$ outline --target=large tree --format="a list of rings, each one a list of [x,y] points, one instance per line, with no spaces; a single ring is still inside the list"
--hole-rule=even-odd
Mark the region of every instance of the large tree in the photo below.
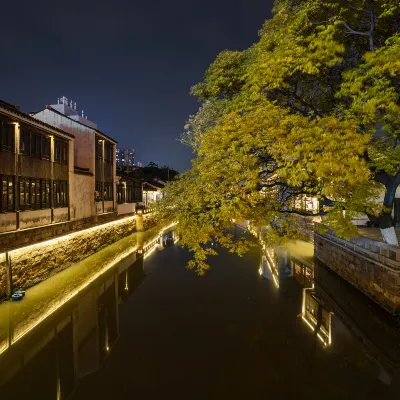
[[[195,155],[192,168],[167,187],[167,195],[161,207],[161,215],[169,218],[172,213],[178,221],[183,243],[191,248],[195,255],[191,265],[200,272],[207,268],[206,256],[215,252],[203,245],[210,240],[216,240],[233,251],[241,253],[250,245],[245,239],[235,240],[226,232],[232,221],[248,219],[256,226],[268,226],[263,239],[271,244],[302,236],[301,221],[296,215],[294,199],[303,194],[320,199],[320,211],[325,223],[333,227],[340,236],[349,237],[357,232],[351,220],[358,214],[367,214],[372,222],[379,224],[385,241],[398,246],[391,215],[396,189],[400,182],[400,41],[399,34],[400,6],[397,2],[378,0],[280,0],[275,3],[274,17],[266,22],[260,31],[260,40],[246,51],[223,51],[205,73],[204,80],[192,88],[192,94],[197,95],[201,103],[198,113],[189,119],[182,140],[193,148]],[[382,190],[386,194],[380,204],[376,199]]]

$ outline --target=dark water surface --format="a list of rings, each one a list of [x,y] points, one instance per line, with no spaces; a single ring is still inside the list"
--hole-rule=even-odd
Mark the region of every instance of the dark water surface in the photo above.
[[[177,245],[155,252],[145,259],[129,259],[108,270],[0,354],[0,399],[135,399],[271,399],[277,397],[291,399],[399,399],[400,337],[396,320],[325,267],[302,254],[296,255],[296,246],[288,253],[270,256],[274,264],[264,274],[259,250],[255,249],[243,258],[232,256],[223,250],[211,260],[212,269],[202,278],[184,268],[191,255]],[[10,326],[14,316],[12,306],[9,311]]]

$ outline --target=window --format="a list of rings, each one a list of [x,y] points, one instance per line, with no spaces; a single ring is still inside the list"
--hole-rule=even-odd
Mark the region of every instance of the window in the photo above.
[[[104,158],[106,162],[112,162],[112,158],[113,146],[110,144],[107,143],[106,142],[104,152],[105,150]]]
[[[101,139],[96,139],[96,147],[95,149],[96,159],[101,160],[102,160],[102,143],[103,143]]]
[[[14,125],[7,120],[0,120],[0,150],[3,151],[7,151],[14,152]]]
[[[109,200],[113,200],[113,183],[111,182],[105,182],[104,185],[104,200],[111,201]]]
[[[122,204],[126,202],[125,195],[125,186],[121,184],[117,186],[117,202],[118,204]]]
[[[128,203],[132,203],[135,202],[134,199],[134,188],[130,186],[128,186],[127,189],[127,201]]]
[[[1,188],[0,207],[0,212],[7,212],[14,211],[15,207],[14,206],[14,176],[0,175]]]
[[[95,189],[97,193],[96,199],[99,200],[103,198],[103,186],[101,181],[96,181],[96,184]]]
[[[50,159],[50,138],[48,137],[42,136],[41,138],[42,158],[45,159]]]
[[[67,183],[69,182],[62,180],[54,180],[53,183],[53,206],[54,208],[67,207],[68,203],[67,196]]]
[[[30,153],[30,133],[25,127],[21,128],[20,147],[20,153],[22,154],[29,155]]]
[[[55,161],[60,163],[65,164],[67,163],[67,142],[66,142],[62,140],[55,140],[54,143],[54,159]]]
[[[30,178],[22,178],[21,176],[19,183],[19,196],[20,210],[27,210],[31,209],[30,198]]]
[[[50,179],[44,179],[21,177],[19,181],[19,188],[20,210],[36,210],[50,208],[51,206],[50,201],[51,187],[51,183]],[[67,203],[66,196],[64,200],[60,200],[62,205]],[[67,182],[68,181],[60,181],[63,182]],[[66,183],[65,184],[65,189],[66,187]],[[59,206],[63,207],[64,205]]]
[[[51,204],[50,203],[50,195],[51,181],[48,179],[43,179],[41,183],[41,206],[43,209],[50,208]]]
[[[41,157],[41,135],[37,133],[31,133],[30,143],[31,143],[30,155],[36,157]]]
[[[41,201],[41,180],[39,179],[31,178],[30,185],[31,183],[31,209],[34,210],[40,209],[42,208]]]

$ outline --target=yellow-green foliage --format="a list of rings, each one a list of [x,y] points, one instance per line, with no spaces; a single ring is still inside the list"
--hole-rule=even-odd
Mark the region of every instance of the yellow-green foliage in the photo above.
[[[194,258],[188,266],[203,274],[208,267],[205,259],[216,252],[203,245],[210,241],[217,241],[231,251],[241,254],[253,244],[242,238],[236,241],[226,232],[234,220],[250,220],[254,226],[268,226],[264,239],[269,243],[280,243],[284,240],[303,237],[302,227],[294,213],[293,196],[303,194],[316,197],[329,205],[321,208],[327,222],[340,236],[349,237],[357,232],[350,220],[359,213],[379,214],[384,208],[375,201],[379,189],[373,179],[378,170],[392,175],[400,170],[399,139],[400,110],[399,105],[400,46],[396,25],[400,7],[388,1],[376,1],[371,15],[369,1],[322,1],[281,0],[276,2],[274,17],[262,26],[259,41],[243,52],[223,51],[209,68],[203,80],[191,89],[202,103],[198,113],[189,119],[183,141],[192,146],[196,156],[191,169],[169,184],[159,210],[162,218],[173,217],[179,222],[178,229],[182,236],[182,243],[194,251]]]

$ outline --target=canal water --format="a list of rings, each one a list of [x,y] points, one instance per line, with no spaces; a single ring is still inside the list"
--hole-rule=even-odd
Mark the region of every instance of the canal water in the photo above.
[[[107,248],[27,291],[26,297],[20,304],[4,303],[0,305],[0,399],[143,399],[269,399],[278,396],[282,398],[319,399],[394,399],[399,397],[400,351],[400,336],[398,322],[327,268],[314,260],[310,244],[298,242],[285,249],[262,252],[255,248],[241,259],[221,249],[218,256],[211,259],[211,270],[202,278],[184,268],[191,255],[176,244],[160,250],[148,245],[144,256],[133,253],[122,261],[118,260],[118,246]]]

